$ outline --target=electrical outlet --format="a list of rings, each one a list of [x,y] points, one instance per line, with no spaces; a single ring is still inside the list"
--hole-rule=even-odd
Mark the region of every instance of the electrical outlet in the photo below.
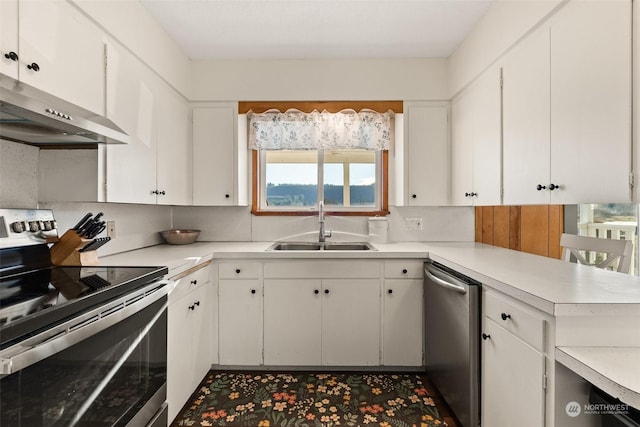
[[[423,230],[423,218],[418,218],[414,217],[412,218],[404,218],[405,229],[408,230]]]
[[[107,224],[107,236],[113,239],[116,237],[116,225],[115,221],[108,221]]]

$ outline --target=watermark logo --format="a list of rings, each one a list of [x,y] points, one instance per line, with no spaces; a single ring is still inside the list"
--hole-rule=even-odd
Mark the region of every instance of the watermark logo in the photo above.
[[[590,403],[584,405],[584,413],[587,414],[614,415],[627,414],[629,413],[629,406],[625,404],[620,402],[621,403]]]
[[[577,417],[581,412],[581,407],[579,403],[574,401],[571,401],[566,405],[565,410],[566,414],[570,417]]]
[[[583,405],[575,401],[570,401],[565,407],[566,414],[570,417],[577,417],[582,413],[586,415],[604,415],[629,414],[629,406],[623,403],[587,403]]]

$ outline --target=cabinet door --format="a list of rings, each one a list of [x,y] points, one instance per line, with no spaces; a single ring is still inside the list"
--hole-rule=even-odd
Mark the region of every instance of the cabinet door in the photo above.
[[[510,205],[529,204],[549,204],[550,152],[550,66],[549,27],[544,27],[528,37],[515,51],[508,54],[503,65],[503,152],[504,204]]]
[[[321,365],[321,281],[312,279],[269,279],[264,281],[264,365],[288,365],[317,366]]]
[[[452,205],[497,205],[501,203],[501,109],[500,68],[494,67],[476,80],[466,92],[454,100],[452,106],[453,129],[452,134]]]
[[[544,427],[545,397],[543,385],[543,379],[545,371],[545,356],[498,325],[492,320],[485,317],[484,322],[484,333],[490,337],[483,341],[482,404],[482,425],[494,427],[510,427],[516,425],[523,427]]]
[[[211,288],[209,284],[205,284],[190,294],[186,297],[191,304],[187,307],[192,313],[192,318],[190,322],[189,327],[192,338],[191,349],[193,353],[192,358],[191,392],[193,392],[210,369],[212,364],[212,335],[211,328],[213,315],[217,309],[211,296]]]
[[[494,67],[474,83],[472,94],[472,138],[473,142],[472,155],[472,187],[475,194],[472,198],[475,205],[501,205],[501,167],[502,153],[501,130],[501,111],[500,68]]]
[[[156,89],[158,85],[157,78],[149,69],[126,50],[114,42],[107,45],[108,60],[107,71],[107,117],[120,126],[130,137],[130,143],[125,145],[110,145],[106,146],[107,156],[107,202],[114,202],[152,204],[156,203],[156,167],[157,145],[156,136],[157,110]]]
[[[169,305],[168,312],[168,318],[167,343],[168,347],[167,356],[167,387],[168,415],[169,420],[173,420],[193,391],[192,378],[192,326],[190,321],[192,317],[192,310],[188,310],[192,302],[190,294]]]
[[[375,366],[380,364],[380,281],[373,279],[358,279],[342,280],[322,280],[322,364],[337,366]]]
[[[236,148],[236,108],[231,105],[193,109],[193,205],[235,205],[237,196],[236,186],[236,167],[237,157],[235,152]]]
[[[11,59],[11,52],[19,56],[18,43],[18,0],[2,0],[0,3],[0,73],[11,77],[18,80],[18,75],[19,61]]]
[[[473,200],[469,195],[473,189],[472,176],[473,130],[472,111],[471,104],[472,98],[469,93],[465,93],[452,101],[452,119],[451,176],[451,201],[453,205],[467,206],[473,204]]]
[[[96,113],[104,114],[104,44],[102,31],[69,2],[61,0],[43,1],[21,0],[19,4],[20,63],[19,74],[20,80]],[[39,72],[26,67],[35,62],[39,67]]]
[[[157,198],[157,203],[165,205],[190,205],[192,200],[192,159],[190,133],[190,111],[187,101],[166,84],[158,92],[157,151],[157,189],[160,193]]]
[[[219,360],[221,365],[262,365],[263,333],[262,288],[259,280],[220,280],[218,301],[219,307]]]
[[[383,292],[383,365],[390,366],[423,366],[423,343],[424,337],[423,328],[423,280],[419,279],[412,280],[408,279],[386,279]]]
[[[632,100],[631,71],[632,14],[630,0],[613,0],[609,1],[571,1],[551,21],[551,183],[561,187],[551,193],[551,204],[594,203],[630,203],[629,174],[631,170],[631,104]]]
[[[405,177],[406,183],[405,204],[411,206],[446,205],[448,201],[449,187],[449,177],[448,106],[425,103],[405,103],[405,132],[406,136],[405,155]]]

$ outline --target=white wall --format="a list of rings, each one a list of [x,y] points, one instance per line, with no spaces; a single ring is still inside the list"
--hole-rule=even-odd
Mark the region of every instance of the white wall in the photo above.
[[[237,60],[193,61],[192,73],[193,93],[193,100],[201,101],[322,100],[442,100],[447,98],[446,59],[374,59],[346,60]]]
[[[568,0],[495,0],[485,14],[481,20],[449,59],[447,72],[448,84],[447,100],[454,96],[509,49],[521,38],[533,29],[544,19],[549,16],[562,4]]]

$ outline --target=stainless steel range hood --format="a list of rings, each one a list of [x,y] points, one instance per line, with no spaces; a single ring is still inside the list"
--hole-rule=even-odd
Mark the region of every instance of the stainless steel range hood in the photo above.
[[[111,121],[104,117],[84,109],[6,76],[0,74],[0,139],[2,139],[44,147],[54,147],[58,145],[68,146],[72,145],[87,146],[103,143],[121,144],[129,142],[129,136],[121,129]]]

